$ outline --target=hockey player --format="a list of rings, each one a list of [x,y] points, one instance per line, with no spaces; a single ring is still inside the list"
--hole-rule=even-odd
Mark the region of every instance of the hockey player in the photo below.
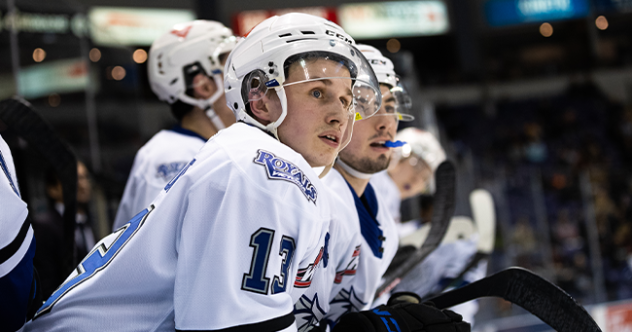
[[[363,239],[360,261],[352,289],[348,289],[346,294],[332,301],[332,311],[338,311],[338,306],[356,310],[367,309],[373,304],[373,297],[381,278],[396,252],[398,244],[398,238],[394,222],[388,210],[384,208],[382,194],[375,191],[369,181],[372,175],[387,168],[393,151],[385,144],[394,140],[399,120],[406,116],[406,121],[413,118],[406,113],[407,98],[396,78],[391,61],[371,46],[363,45],[359,48],[370,61],[378,79],[383,98],[383,105],[377,114],[371,118],[356,123],[354,136],[348,146],[342,150],[333,171],[323,179],[324,183],[342,196],[347,204],[356,207],[356,214],[352,223],[360,228]]]
[[[240,122],[220,132],[210,139],[181,172],[168,183],[151,205],[97,245],[76,270],[43,305],[24,331],[60,331],[79,330],[126,331],[131,330],[154,331],[193,330],[234,331],[295,331],[293,305],[311,283],[314,272],[328,262],[327,232],[330,216],[329,200],[318,176],[322,168],[332,164],[340,148],[350,138],[354,116],[365,118],[380,109],[381,97],[377,79],[363,55],[352,46],[353,40],[338,25],[303,13],[270,18],[258,25],[232,51],[226,63],[225,91],[227,100]],[[367,104],[354,115],[354,100]]]
[[[117,230],[136,214],[146,208],[165,186],[192,158],[212,135],[235,122],[235,116],[226,104],[223,85],[223,68],[228,55],[238,41],[231,31],[219,22],[198,20],[188,23],[178,24],[169,32],[163,35],[154,42],[149,52],[148,68],[149,80],[152,89],[159,99],[169,104],[172,113],[179,123],[170,130],[162,130],[152,137],[138,152],[135,158],[112,229]]]
[[[446,158],[445,152],[436,138],[429,132],[412,127],[401,130],[397,135],[396,139],[407,143],[394,151],[392,160],[388,170],[378,173],[371,179],[371,183],[385,191],[387,199],[387,207],[398,225],[401,221],[400,206],[402,200],[416,196],[425,191],[432,192],[433,188],[433,174],[436,169]]]
[[[380,173],[371,179],[371,183],[381,192],[387,193],[385,200],[390,212],[396,215],[398,233],[400,237],[404,237],[416,231],[422,226],[420,220],[413,220],[402,223],[399,222],[401,200],[413,197],[424,192],[429,193],[434,192],[433,174],[441,162],[447,159],[445,153],[439,142],[431,133],[415,128],[407,128],[397,133],[396,139],[405,142],[404,146],[394,150],[394,157],[388,170]],[[443,290],[466,266],[476,252],[478,239],[475,234],[473,237],[462,239],[449,243],[443,243],[401,281],[394,291],[408,291],[413,292],[423,298]],[[451,285],[451,288],[465,285],[485,276],[487,264],[483,262],[469,272],[456,284]],[[470,323],[474,323],[474,316],[478,310],[478,304],[475,300],[452,308],[456,312],[462,315],[464,320]]]
[[[25,323],[28,307],[33,295],[32,288],[34,286],[33,259],[35,252],[35,241],[31,224],[27,218],[28,212],[26,203],[21,198],[12,156],[8,146],[0,134],[0,248],[0,331],[5,332],[17,331]]]
[[[394,294],[387,306],[383,305],[368,311],[354,312],[363,309],[373,308],[385,299],[373,299],[376,290],[397,249],[398,239],[394,221],[385,207],[383,193],[373,187],[369,182],[372,175],[383,170],[388,166],[392,152],[389,148],[401,145],[403,142],[393,142],[399,120],[410,121],[414,119],[409,113],[410,107],[410,98],[398,81],[391,61],[374,48],[366,45],[360,45],[359,48],[370,62],[378,78],[383,98],[382,107],[377,114],[366,120],[357,122],[354,126],[354,135],[349,145],[341,152],[334,170],[323,179],[327,186],[340,194],[341,200],[355,207],[354,218],[348,220],[346,227],[347,233],[353,231],[353,225],[362,236],[362,249],[356,275],[342,289],[331,294],[330,311],[326,316],[327,323],[334,326],[333,331],[469,331],[469,325],[462,321],[461,317],[450,311],[441,311],[410,300],[419,301],[419,298]],[[441,318],[435,321],[430,317]],[[406,297],[407,301],[399,300]]]

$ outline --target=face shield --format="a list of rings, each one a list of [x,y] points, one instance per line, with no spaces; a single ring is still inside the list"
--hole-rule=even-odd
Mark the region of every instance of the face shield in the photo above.
[[[385,84],[380,84],[382,96],[382,106],[375,116],[386,116],[391,117],[397,122],[401,121],[408,122],[414,120],[414,117],[411,113],[412,101],[410,96],[401,83],[398,81],[397,85],[393,87]]]
[[[341,136],[339,151],[350,142],[354,121],[372,116],[377,113],[381,106],[381,96],[379,85],[371,67],[362,54],[353,46],[346,43],[331,40],[326,42],[324,50],[304,52],[288,57],[284,62],[282,67],[270,62],[265,71],[258,71],[252,72],[246,81],[246,86],[249,102],[258,101],[273,87],[279,98],[283,112],[280,118],[266,127],[276,136],[276,130],[287,114],[287,99],[299,100],[298,104],[308,109],[329,114],[338,114],[347,117],[348,124]],[[268,80],[269,76],[278,77],[282,69],[284,78],[282,84],[276,79]]]
[[[207,105],[210,107],[206,112],[206,114],[210,119],[218,131],[226,127],[225,126],[221,119],[212,108],[212,105],[218,100],[219,100],[224,93],[224,85],[223,70],[224,64],[229,54],[238,42],[238,37],[232,36],[224,38],[220,44],[212,50],[209,60],[211,67],[210,79],[213,80],[217,89],[206,101]]]

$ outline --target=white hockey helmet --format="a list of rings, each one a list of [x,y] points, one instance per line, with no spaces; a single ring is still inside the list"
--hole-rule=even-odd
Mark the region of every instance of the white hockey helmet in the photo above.
[[[446,155],[444,150],[434,135],[429,132],[412,127],[401,130],[396,134],[396,139],[406,143],[401,148],[395,150],[394,160],[399,160],[407,158],[414,155],[421,159],[430,167],[433,172],[437,169],[440,163],[446,160]]]
[[[446,160],[446,155],[444,150],[435,136],[429,132],[412,127],[409,127],[398,132],[396,136],[396,140],[406,143],[399,148],[394,150],[391,165],[395,165],[404,159],[419,172],[423,174],[426,167],[425,164],[429,167],[433,174],[441,163]],[[432,194],[435,190],[436,186],[433,175],[426,179],[426,186],[425,191]],[[419,161],[421,159],[423,163]]]
[[[407,92],[404,88],[394,70],[394,66],[391,60],[385,57],[379,50],[372,46],[358,43],[357,47],[364,55],[371,65],[375,73],[379,83],[386,85],[390,88],[391,93],[394,98],[394,102],[390,104],[384,115],[389,115],[394,114],[398,121],[413,121],[415,117],[411,114],[412,100]],[[386,104],[386,99],[382,101]]]
[[[199,107],[204,110],[211,107],[213,103],[219,99],[224,92],[222,74],[224,68],[221,63],[221,56],[231,51],[237,43],[237,39],[229,28],[218,22],[202,20],[194,21],[175,25],[170,32],[164,34],[153,42],[149,52],[148,63],[148,72],[149,80],[152,90],[161,100],[171,104],[179,100],[187,104]],[[192,87],[192,78],[199,73],[203,73],[212,78],[217,86],[217,91],[207,100],[197,99],[186,94],[187,89]],[[217,121],[220,117],[215,117]]]
[[[225,92],[228,105],[234,112],[238,121],[243,121],[270,132],[278,139],[277,129],[287,115],[287,98],[283,87],[316,80],[339,79],[351,79],[353,84],[353,103],[348,106],[352,119],[361,119],[371,116],[379,110],[381,103],[381,94],[376,76],[367,60],[355,46],[355,41],[339,26],[325,19],[311,15],[299,13],[292,13],[279,16],[274,16],[263,21],[249,32],[230,54],[225,66]],[[262,124],[248,114],[246,106],[248,102],[256,100],[265,94],[272,87],[279,97],[282,109],[282,113],[279,119],[267,125]],[[311,59],[323,58],[340,63],[333,69],[319,69],[318,74],[309,67]],[[292,63],[297,63],[303,67],[300,79],[286,82],[286,70]],[[340,143],[344,147],[351,137],[352,122]]]

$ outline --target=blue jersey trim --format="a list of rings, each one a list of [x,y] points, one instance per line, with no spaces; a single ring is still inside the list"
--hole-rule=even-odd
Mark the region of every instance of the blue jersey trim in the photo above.
[[[17,187],[14,183],[13,181],[7,165],[3,156],[2,152],[0,150],[0,167],[7,178],[12,189],[16,194],[19,197],[21,197],[19,191]]]
[[[175,124],[170,130],[177,133],[187,136],[199,138],[205,142],[208,140],[197,133],[193,131],[186,129],[182,127],[178,124]]]
[[[34,238],[33,238],[28,250],[22,259],[18,264],[11,272],[0,279],[0,317],[0,331],[17,331],[25,323],[33,279],[33,259],[36,247]]]
[[[362,196],[363,197],[358,197],[352,186],[347,181],[347,184],[353,196],[357,212],[359,217],[362,235],[369,246],[374,255],[379,258],[383,258],[383,242],[385,239],[383,232],[379,227],[379,223],[377,219],[378,208],[378,204],[375,192],[370,183],[367,186]]]

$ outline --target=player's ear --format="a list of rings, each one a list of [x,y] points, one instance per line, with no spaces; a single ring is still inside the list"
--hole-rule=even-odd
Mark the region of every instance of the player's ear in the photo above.
[[[251,112],[262,124],[266,125],[278,119],[282,111],[280,101],[274,90],[271,90],[264,94],[261,94],[258,98],[254,98],[250,102],[250,108]]]

